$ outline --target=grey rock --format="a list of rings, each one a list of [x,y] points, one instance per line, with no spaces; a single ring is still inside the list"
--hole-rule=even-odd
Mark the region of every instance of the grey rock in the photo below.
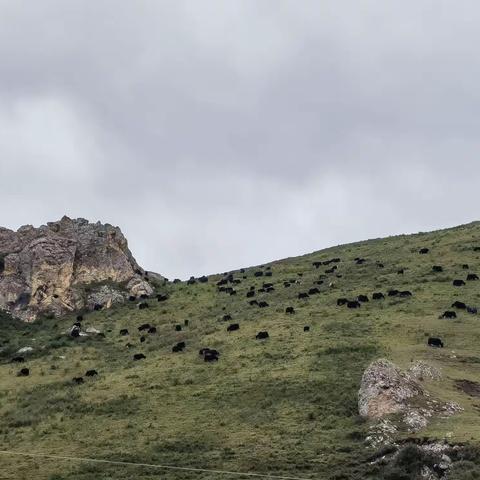
[[[52,314],[57,316],[86,307],[90,301],[85,292],[85,286],[107,284],[112,288],[108,291],[96,289],[93,294],[103,295],[105,307],[120,300],[119,293],[126,288],[134,294],[138,292],[150,294],[152,289],[145,277],[145,271],[139,267],[128,248],[127,241],[118,227],[99,223],[93,224],[84,219],[73,220],[64,216],[60,221],[48,223],[37,228],[27,225],[19,228],[16,232],[0,227],[0,257],[3,261],[0,273],[0,307],[18,318],[31,322],[40,314]]]

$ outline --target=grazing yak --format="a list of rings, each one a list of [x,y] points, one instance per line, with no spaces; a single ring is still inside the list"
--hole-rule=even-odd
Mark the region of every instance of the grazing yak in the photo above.
[[[153,326],[149,328],[148,331],[149,334],[155,334],[157,331],[156,327]]]
[[[467,307],[467,312],[471,314],[477,314],[477,308],[475,307]]]
[[[347,303],[347,307],[352,309],[356,308],[360,308],[361,304],[359,301],[348,301]]]
[[[256,294],[254,290],[251,290],[247,292],[246,297],[249,298],[256,296],[254,295]]]
[[[376,292],[372,294],[372,299],[375,300],[380,300],[385,298],[384,294],[380,292]]]
[[[217,356],[221,355],[220,354],[217,350],[213,349],[211,349],[206,347],[199,350],[199,354],[200,356],[204,356],[207,353],[211,353]]]
[[[75,323],[72,327],[70,331],[70,336],[74,338],[76,338],[80,336],[81,329],[80,328],[79,323]]]
[[[233,323],[235,324],[230,324],[227,328],[227,332],[231,332],[234,331],[239,330],[239,324],[237,323]]]
[[[464,286],[465,284],[465,282],[463,280],[459,279],[455,279],[455,281],[454,279],[452,283],[453,285],[454,286]]]
[[[136,361],[143,359],[147,358],[146,357],[143,353],[138,353],[133,355],[133,360]]]
[[[298,299],[304,299],[309,297],[309,294],[305,292],[300,292],[298,295]]]
[[[265,276],[271,277],[273,274],[271,271],[267,271],[266,273],[265,271]]]
[[[360,302],[364,302],[362,303],[369,302],[369,299],[367,295],[358,295],[357,300]]]
[[[291,286],[292,285],[288,282],[284,282],[284,284],[283,284],[285,288],[287,288]]]
[[[429,249],[427,248],[421,248],[419,251],[420,254],[425,254],[429,253]]]
[[[17,374],[18,377],[29,376],[30,372],[28,368],[22,368]]]
[[[98,372],[94,369],[90,369],[92,370],[88,370],[85,374],[86,377],[90,377],[97,376],[98,374]]]
[[[355,262],[357,265],[361,265],[365,263],[366,259],[362,258],[359,258],[355,260]]]
[[[261,308],[265,308],[269,306],[269,305],[266,301],[262,301],[258,303],[258,306]]]
[[[303,331],[306,332],[310,331],[310,326],[304,326]]]
[[[140,310],[144,309],[149,308],[149,304],[146,302],[140,302],[137,306]]]
[[[190,320],[186,319],[184,321],[184,326],[188,326],[189,325],[189,321]]]
[[[466,304],[464,302],[456,301],[451,305],[452,308],[465,309],[467,308]]]
[[[435,272],[443,272],[443,267],[438,265],[434,265],[433,267],[432,265],[432,271]]]
[[[469,269],[469,265],[467,264],[463,264],[462,267],[464,269]]]
[[[399,291],[395,289],[391,289],[393,290],[389,290],[387,293],[388,296],[397,296],[399,293]]]
[[[337,306],[342,306],[348,303],[348,299],[346,298],[338,298],[336,304],[337,302]]]
[[[397,272],[397,274],[404,274],[404,270],[406,269],[399,269]]]
[[[128,329],[121,329],[119,333],[120,333],[121,336],[127,336],[129,333]]]
[[[256,339],[265,339],[269,338],[269,335],[267,331],[261,331],[256,335]]]
[[[255,277],[260,277],[264,275],[264,272],[262,271],[256,271],[254,274]]]
[[[259,305],[258,301],[256,300],[253,300],[249,301],[249,303],[251,306],[255,305]]]
[[[295,312],[294,307],[290,306],[285,308],[285,313],[290,314],[295,314]]]
[[[10,362],[11,363],[23,363],[25,361],[24,357],[20,356],[16,356],[18,357],[13,357]]]
[[[477,274],[468,274],[467,277],[467,281],[472,281],[479,280],[479,278]]]
[[[84,381],[83,377],[74,377],[73,380],[74,383],[78,385],[83,384],[84,382]]]
[[[314,287],[309,289],[308,294],[309,295],[319,294],[320,292],[320,290],[318,288]]]
[[[452,319],[457,318],[456,312],[454,311],[446,311],[438,318],[443,318]]]
[[[140,338],[140,342],[143,343],[147,340],[146,339],[145,336],[141,336]]]
[[[151,325],[149,323],[145,323],[138,327],[138,331],[142,331],[147,330],[151,328]]]
[[[180,352],[184,350],[186,346],[185,342],[183,341],[178,343],[172,347],[172,352]]]
[[[413,294],[409,291],[400,291],[399,294],[400,297],[411,297],[412,295]]]
[[[136,296],[132,295],[131,294],[128,298],[129,301],[133,302],[137,300]]]
[[[220,354],[217,350],[208,348],[202,348],[199,352],[200,355],[203,356],[205,362],[219,361],[218,360],[218,358]]]
[[[204,361],[207,362],[218,361],[218,355],[217,355],[211,351],[207,351],[204,355]]]
[[[428,346],[435,347],[443,348],[444,346],[443,342],[440,338],[434,337],[429,337],[427,342]]]

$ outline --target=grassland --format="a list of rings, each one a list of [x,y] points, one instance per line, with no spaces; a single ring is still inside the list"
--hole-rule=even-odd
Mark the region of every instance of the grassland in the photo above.
[[[235,286],[236,296],[217,291],[216,283],[223,275],[210,275],[208,283],[168,283],[157,290],[170,296],[164,303],[149,298],[149,309],[138,310],[134,302],[86,315],[82,326],[94,326],[106,335],[71,339],[65,333],[76,318],[40,319],[30,326],[0,315],[0,450],[8,450],[269,474],[321,479],[348,479],[381,478],[381,474],[366,462],[371,453],[363,441],[369,424],[357,416],[357,391],[363,370],[374,358],[385,357],[406,368],[412,360],[424,360],[442,370],[444,380],[426,385],[437,398],[459,402],[465,412],[449,418],[433,420],[421,436],[480,444],[480,399],[469,396],[455,388],[455,379],[480,380],[480,316],[461,312],[455,320],[438,319],[455,299],[480,307],[480,282],[467,282],[464,287],[452,287],[452,280],[480,270],[480,224],[476,223],[447,230],[359,242],[232,273],[243,282]],[[149,468],[0,456],[0,479],[96,480],[101,479],[190,479],[233,478],[208,473],[153,470]],[[412,298],[389,297],[354,310],[336,306],[336,298],[384,292],[391,288],[412,291]],[[268,309],[249,305],[245,294],[253,284],[259,289],[265,281],[274,283],[275,291],[256,295],[255,299],[269,302]],[[25,364],[31,371],[30,377],[16,377],[19,366],[8,361],[20,347],[34,347]],[[197,353],[202,346],[220,350],[220,361],[206,364]],[[311,262],[341,257],[337,272],[324,274],[327,266],[316,269]],[[94,367],[100,375],[75,386],[71,380]],[[141,343],[137,326],[148,322],[158,328]],[[430,334],[445,340],[444,349],[427,348],[425,341]],[[222,317],[228,313],[241,330],[228,333]],[[321,293],[300,301],[297,294],[317,285]],[[186,341],[186,349],[179,354],[170,350],[177,341]],[[265,329],[271,337],[265,341],[255,340],[255,334]],[[255,270],[272,271],[272,277],[254,277]],[[134,363],[133,353],[144,353],[147,359]],[[174,326],[187,320],[190,324],[177,333]],[[442,273],[432,273],[432,265],[443,265]],[[298,281],[286,289],[282,283],[292,278]],[[294,306],[296,315],[286,315],[285,307]],[[367,259],[363,266],[355,263],[356,256]],[[129,337],[118,335],[121,328],[129,329]],[[417,253],[422,246],[431,249],[427,255]],[[313,284],[323,276],[323,285]]]

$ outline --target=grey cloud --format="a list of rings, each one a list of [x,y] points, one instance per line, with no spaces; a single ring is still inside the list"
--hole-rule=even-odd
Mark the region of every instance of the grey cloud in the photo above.
[[[0,197],[3,225],[40,224],[67,214],[118,224],[123,229],[140,264],[172,277],[215,272],[303,253],[337,243],[458,224],[477,218],[475,190],[480,167],[477,159],[480,62],[477,53],[480,7],[474,2],[407,1],[399,3],[371,1],[170,1],[26,2],[0,1]]]

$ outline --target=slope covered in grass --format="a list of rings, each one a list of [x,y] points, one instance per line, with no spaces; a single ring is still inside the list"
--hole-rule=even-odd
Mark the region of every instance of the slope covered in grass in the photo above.
[[[387,357],[404,368],[413,360],[424,360],[442,370],[443,380],[427,386],[439,399],[457,401],[465,411],[452,417],[434,419],[421,435],[477,444],[480,439],[480,400],[457,389],[455,379],[480,380],[480,316],[461,311],[453,321],[438,318],[456,299],[480,308],[480,282],[468,281],[464,287],[453,287],[452,279],[465,279],[468,273],[480,273],[480,225],[476,223],[443,231],[358,242],[231,273],[242,283],[225,285],[235,288],[236,295],[218,291],[217,283],[224,275],[211,275],[206,283],[167,283],[157,291],[170,297],[163,302],[148,298],[149,308],[139,310],[134,303],[84,315],[83,328],[94,326],[106,335],[72,338],[65,334],[76,318],[42,319],[30,326],[1,315],[0,416],[0,449],[237,471],[332,479],[379,478],[380,473],[366,461],[371,454],[364,441],[369,424],[357,416],[357,393],[362,372],[374,358]],[[224,478],[215,474],[152,470],[145,468],[1,456],[1,478],[26,479],[191,479]],[[356,310],[335,304],[339,297],[353,298],[364,293],[371,299]],[[371,293],[391,289],[410,290],[413,297],[389,297],[373,302]],[[18,349],[27,345],[35,348],[22,365],[8,363]],[[204,346],[220,351],[219,362],[206,363],[198,353]],[[72,377],[84,376],[87,369],[96,369],[100,374],[81,385],[72,384]],[[434,349],[425,346],[429,335],[443,338],[446,348]],[[313,267],[313,262],[341,258],[334,273],[324,273],[335,264]],[[144,322],[156,326],[155,335],[137,331]],[[299,300],[298,294],[315,287],[321,292]],[[184,352],[172,353],[172,346],[183,340],[187,344]],[[274,291],[258,293],[265,282],[274,283]],[[16,377],[19,368],[29,367],[30,377]],[[269,303],[265,309],[249,304],[250,299]],[[268,340],[256,340],[258,331],[269,331]],[[227,332],[229,323],[240,323],[239,331]],[[147,359],[133,362],[134,353],[143,353]],[[253,285],[257,294],[247,299],[246,295]],[[444,272],[432,272],[432,265],[441,265]],[[295,315],[284,313],[287,306],[294,306]],[[127,337],[118,334],[125,327],[131,332]],[[429,248],[429,254],[419,255],[420,248]],[[227,313],[233,320],[222,320]],[[359,265],[355,258],[366,259]]]

